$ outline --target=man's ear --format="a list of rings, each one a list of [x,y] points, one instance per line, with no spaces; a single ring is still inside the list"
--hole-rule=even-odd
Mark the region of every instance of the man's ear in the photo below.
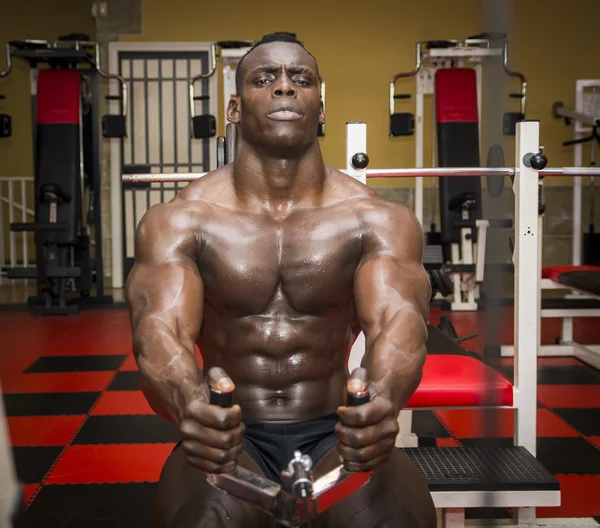
[[[238,124],[240,119],[241,108],[240,99],[238,95],[232,97],[229,101],[227,109],[227,119],[230,123],[234,124]]]
[[[324,104],[322,99],[320,103],[319,123],[323,126],[326,122],[326,115],[324,109]]]

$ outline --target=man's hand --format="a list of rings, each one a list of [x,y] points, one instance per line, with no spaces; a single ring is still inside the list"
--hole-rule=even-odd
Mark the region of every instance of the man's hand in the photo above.
[[[347,382],[347,391],[353,393],[369,390],[370,396],[370,401],[360,405],[351,407],[343,406],[338,408],[339,423],[335,426],[335,430],[339,441],[338,446],[342,461],[346,470],[356,472],[363,472],[372,470],[389,460],[392,454],[399,429],[396,409],[391,399],[386,396],[379,385],[373,382],[368,383],[365,368],[356,368]]]
[[[210,399],[208,386],[205,384],[188,400],[179,426],[182,442],[182,447],[186,455],[188,463],[199,470],[209,473],[224,473],[233,471],[237,465],[237,458],[243,448],[242,442],[245,429],[242,419],[241,409],[238,404],[226,409],[209,403]],[[223,392],[232,392],[235,387],[232,381],[221,368],[211,368],[205,378],[210,387]]]

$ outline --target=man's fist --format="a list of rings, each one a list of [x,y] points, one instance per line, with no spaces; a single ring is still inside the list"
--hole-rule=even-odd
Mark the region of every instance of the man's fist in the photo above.
[[[346,384],[347,391],[351,393],[361,392],[368,390],[370,394],[370,401],[357,406],[339,406],[338,411],[339,422],[335,428],[338,439],[338,447],[345,470],[359,472],[371,471],[389,460],[392,454],[399,429],[396,410],[394,404],[379,390],[376,383],[368,383],[365,368],[357,368],[352,373]]]
[[[179,425],[183,449],[191,466],[208,473],[218,473],[231,472],[236,468],[238,455],[243,449],[242,441],[245,429],[242,419],[241,408],[237,405],[225,409],[208,403],[210,399],[208,385],[222,392],[232,392],[235,387],[232,381],[221,368],[213,368],[208,371],[206,378],[207,384],[200,388],[188,401],[185,408],[183,418]]]

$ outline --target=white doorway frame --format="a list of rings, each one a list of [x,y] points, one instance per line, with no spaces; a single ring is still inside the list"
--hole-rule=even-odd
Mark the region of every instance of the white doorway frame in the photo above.
[[[122,231],[122,192],[120,157],[120,138],[110,139],[110,168],[111,194],[111,231],[112,289],[124,288],[122,243],[124,235]],[[210,60],[211,42],[110,42],[109,47],[109,72],[118,72],[119,62],[119,52],[181,51],[186,52],[207,52]],[[218,102],[219,96],[218,91],[219,83],[218,70],[208,79],[210,96],[209,103],[209,112],[216,117],[218,127]],[[209,139],[209,159],[211,170],[215,167],[216,137]],[[110,113],[119,113],[119,102],[111,100],[109,104]],[[119,88],[116,82],[110,82],[110,95],[119,95]],[[128,109],[132,103],[128,101]]]

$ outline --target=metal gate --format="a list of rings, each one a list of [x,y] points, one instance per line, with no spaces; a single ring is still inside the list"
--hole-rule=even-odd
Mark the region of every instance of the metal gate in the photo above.
[[[196,74],[209,71],[209,51],[119,51],[118,56],[119,74],[125,78],[129,91],[129,110],[127,118],[127,137],[121,140],[121,173],[204,172],[211,170],[211,139],[194,139],[191,134],[191,121],[189,99],[189,79]],[[154,182],[146,185],[132,185],[122,184],[122,231],[123,281],[125,281],[134,261],[134,238],[138,223],[149,208],[158,203],[169,201],[188,184]],[[209,80],[200,80],[195,86],[197,95],[209,95]],[[197,101],[196,113],[209,113],[209,100]]]

